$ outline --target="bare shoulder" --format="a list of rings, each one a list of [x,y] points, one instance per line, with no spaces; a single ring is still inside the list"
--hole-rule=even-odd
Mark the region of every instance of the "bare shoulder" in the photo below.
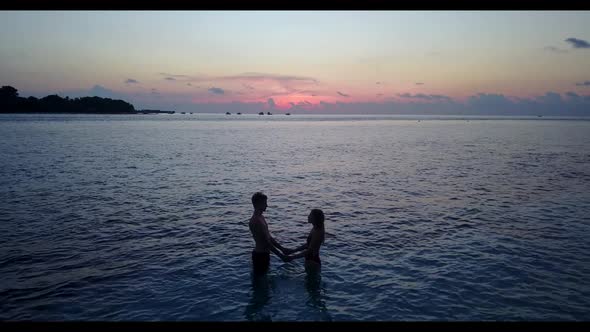
[[[264,220],[262,216],[258,217],[259,216],[253,216],[250,218],[249,225],[252,228],[259,228],[265,226],[265,224]]]

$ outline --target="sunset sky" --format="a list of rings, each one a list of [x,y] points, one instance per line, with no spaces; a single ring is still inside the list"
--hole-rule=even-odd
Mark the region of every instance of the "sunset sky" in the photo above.
[[[411,112],[426,107],[454,107],[458,104],[492,108],[504,105],[551,105],[556,112],[563,105],[590,113],[590,11],[557,12],[399,11],[312,11],[277,12],[273,11],[213,12],[170,11],[80,12],[72,11],[18,12],[0,11],[0,85],[11,85],[18,89],[21,96],[43,96],[56,93],[73,97],[91,95],[125,99],[140,108],[192,111],[253,110],[259,109],[349,112],[386,112],[393,107]]]

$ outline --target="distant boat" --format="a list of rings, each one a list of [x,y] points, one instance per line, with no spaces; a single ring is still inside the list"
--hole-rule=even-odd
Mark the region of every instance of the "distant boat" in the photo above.
[[[259,112],[258,115],[264,115],[264,113],[263,112]]]
[[[194,114],[192,112],[189,114]]]
[[[537,115],[537,117],[544,117],[541,115]]]
[[[243,113],[239,112],[238,111],[237,115],[241,115]]]
[[[231,113],[229,112],[224,113],[227,115],[231,115]]]
[[[267,111],[267,115],[272,115],[272,113],[268,112]]]
[[[181,112],[181,114],[186,114],[186,112]]]
[[[286,113],[286,115],[292,115],[290,113]]]

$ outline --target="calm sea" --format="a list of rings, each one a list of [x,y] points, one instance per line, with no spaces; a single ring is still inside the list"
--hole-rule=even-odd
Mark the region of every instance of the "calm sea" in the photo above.
[[[338,321],[459,320],[590,320],[590,121],[581,119],[417,116],[222,115],[1,115],[0,122],[0,320],[180,320],[233,321],[256,320],[289,321],[326,320]],[[250,196],[259,189],[269,195],[267,218],[271,233],[286,247],[302,245],[310,228],[306,216],[313,207],[325,210],[327,238],[320,254],[323,264],[321,274],[307,276],[301,259],[285,264],[273,255],[267,278],[252,280],[250,255],[253,245],[247,223],[252,211]]]

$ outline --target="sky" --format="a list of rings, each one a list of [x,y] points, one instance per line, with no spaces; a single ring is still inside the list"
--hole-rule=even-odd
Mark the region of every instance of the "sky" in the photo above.
[[[458,113],[590,115],[590,11],[241,11],[2,11],[0,15],[0,85],[10,85],[18,89],[21,96],[43,97],[50,94],[74,97],[93,95],[130,101],[137,109],[156,109],[201,112],[254,112],[270,110],[281,112],[425,114]]]

